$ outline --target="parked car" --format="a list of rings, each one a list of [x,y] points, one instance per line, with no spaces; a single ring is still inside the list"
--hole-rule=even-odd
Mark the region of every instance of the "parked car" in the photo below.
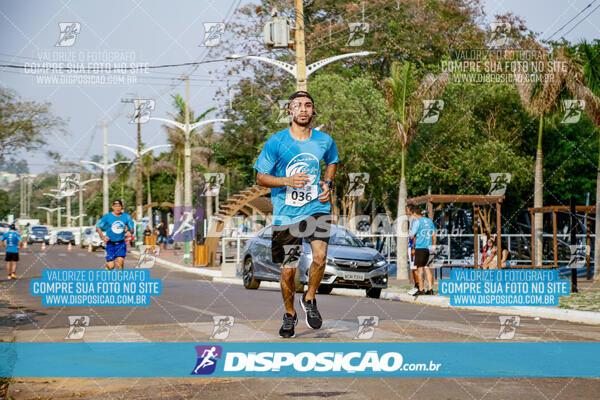
[[[75,238],[73,233],[69,231],[58,231],[56,237],[56,244],[69,244],[69,243],[73,245],[75,244]]]
[[[8,223],[4,223],[0,222],[0,234],[3,234],[8,232],[9,230],[9,225]]]
[[[87,248],[91,242],[92,247],[92,251],[96,251],[100,247],[104,247],[104,241],[100,237],[97,231],[93,228],[85,228],[83,231],[82,238],[80,243],[82,248]]]
[[[379,298],[382,289],[387,287],[388,281],[388,264],[384,257],[376,250],[367,246],[346,228],[338,225],[332,225],[325,270],[318,292],[322,294],[328,294],[336,287],[365,289],[367,297]],[[245,289],[257,289],[262,281],[279,281],[280,275],[280,265],[272,262],[271,249],[272,226],[267,226],[246,243],[242,255],[242,275]],[[303,241],[303,253],[300,259],[296,277],[296,288],[300,287],[308,282],[309,267],[312,262],[312,252],[309,244]]]
[[[47,245],[49,244],[50,234],[46,226],[33,226],[30,230],[27,237],[27,244],[38,243],[44,243]]]

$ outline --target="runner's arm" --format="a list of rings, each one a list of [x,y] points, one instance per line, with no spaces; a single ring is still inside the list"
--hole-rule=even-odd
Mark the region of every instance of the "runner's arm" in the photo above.
[[[306,173],[302,172],[289,177],[278,177],[271,175],[257,172],[257,182],[259,185],[271,188],[277,188],[286,186],[290,186],[296,188],[302,188],[308,183],[309,179]]]

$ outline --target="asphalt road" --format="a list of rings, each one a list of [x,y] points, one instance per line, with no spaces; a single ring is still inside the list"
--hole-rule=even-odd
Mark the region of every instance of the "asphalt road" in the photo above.
[[[96,342],[137,341],[202,342],[208,340],[213,330],[213,316],[234,316],[235,322],[227,341],[283,341],[277,336],[283,310],[280,292],[275,289],[245,290],[243,286],[215,283],[197,275],[157,265],[151,270],[152,278],[162,280],[162,295],[153,298],[149,307],[43,307],[40,298],[29,294],[30,278],[40,278],[42,269],[103,268],[103,251],[89,253],[76,247],[69,253],[66,246],[53,246],[42,252],[39,245],[34,245],[22,253],[16,280],[6,280],[5,273],[0,275],[0,336],[3,340],[43,342],[64,341],[69,328],[68,316],[85,315],[91,317],[83,341]],[[20,387],[21,392],[10,392],[16,398],[56,397],[69,396],[76,392],[83,398],[129,398],[210,398],[236,395],[240,398],[329,398],[340,399],[369,398],[520,399],[600,398],[600,379],[545,378],[497,379],[389,378],[284,379],[211,379],[81,379],[21,379],[10,388]],[[317,300],[325,322],[321,330],[312,330],[302,321],[298,323],[296,341],[352,341],[358,329],[358,316],[377,316],[380,320],[371,341],[430,342],[495,342],[500,327],[498,314],[449,309],[393,301],[331,295],[319,295]],[[522,317],[514,341],[525,342],[573,341],[600,341],[600,329],[596,326]],[[137,260],[131,255],[125,266],[132,268]]]

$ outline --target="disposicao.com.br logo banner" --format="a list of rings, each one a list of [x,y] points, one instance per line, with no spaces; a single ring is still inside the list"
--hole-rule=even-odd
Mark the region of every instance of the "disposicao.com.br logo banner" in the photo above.
[[[410,343],[388,342],[259,342],[149,343],[0,343],[0,376],[11,377],[210,377],[406,377],[600,377],[597,355],[600,351],[600,343],[591,342],[579,343]]]

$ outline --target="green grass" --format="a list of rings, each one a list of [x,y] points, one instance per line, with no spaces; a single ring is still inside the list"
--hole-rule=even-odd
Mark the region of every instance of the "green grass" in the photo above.
[[[584,311],[600,311],[600,291],[594,290],[589,290],[576,293],[573,293],[568,296],[561,296],[559,299],[559,308],[570,309]]]

